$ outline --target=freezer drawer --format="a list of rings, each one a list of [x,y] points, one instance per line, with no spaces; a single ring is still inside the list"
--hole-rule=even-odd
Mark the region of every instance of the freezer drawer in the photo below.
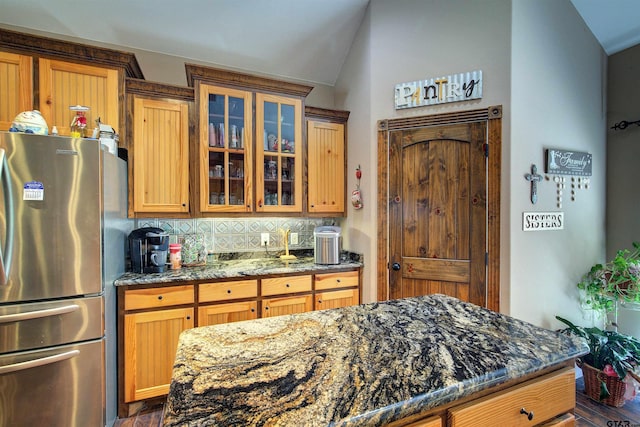
[[[67,427],[105,426],[105,397],[105,380],[102,367],[104,362],[104,338],[79,344],[0,356],[0,426],[34,426]]]
[[[5,353],[47,347],[100,338],[104,335],[104,305],[102,295],[84,298],[59,300],[35,303],[0,306],[0,354]]]

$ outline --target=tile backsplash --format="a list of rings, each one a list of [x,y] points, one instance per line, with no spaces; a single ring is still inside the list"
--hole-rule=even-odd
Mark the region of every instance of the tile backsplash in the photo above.
[[[321,218],[277,217],[267,218],[211,218],[189,219],[166,219],[160,218],[138,219],[136,223],[136,228],[147,227],[158,227],[169,233],[171,243],[176,242],[179,235],[199,233],[204,234],[207,250],[214,253],[243,252],[253,252],[261,249],[260,242],[262,233],[269,233],[270,237],[269,249],[284,249],[283,235],[280,230],[288,229],[293,233],[298,233],[298,245],[289,244],[289,249],[313,249],[313,232],[316,226],[323,225],[339,225],[339,218],[333,218],[325,219]]]

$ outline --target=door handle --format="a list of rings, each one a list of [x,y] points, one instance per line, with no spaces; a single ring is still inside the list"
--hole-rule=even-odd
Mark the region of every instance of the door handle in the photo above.
[[[11,314],[0,316],[0,324],[14,322],[29,320],[40,318],[47,317],[69,313],[79,310],[79,306],[75,304],[71,304],[64,306],[60,307],[41,310],[32,311],[28,312]]]
[[[4,193],[4,198],[6,221],[5,228],[6,226],[5,247],[0,249],[0,285],[7,285],[9,277],[13,254],[14,232],[14,211],[11,176],[6,157],[6,153],[4,149],[0,149],[0,178]]]
[[[1,375],[42,366],[58,362],[69,359],[76,356],[80,354],[80,350],[72,350],[70,351],[38,359],[22,362],[0,367],[0,375]]]
[[[401,267],[400,263],[396,262],[395,261],[392,265],[392,269],[395,271],[399,271],[401,268]]]

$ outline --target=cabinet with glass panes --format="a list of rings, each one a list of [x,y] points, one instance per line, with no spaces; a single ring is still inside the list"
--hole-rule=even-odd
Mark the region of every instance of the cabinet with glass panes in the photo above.
[[[253,204],[251,191],[252,185],[253,149],[252,136],[253,129],[252,92],[204,84],[199,85],[200,106],[200,199],[200,211],[205,212],[252,212]]]
[[[256,212],[302,212],[302,154],[303,150],[302,141],[302,101],[296,98],[258,93],[256,99]]]

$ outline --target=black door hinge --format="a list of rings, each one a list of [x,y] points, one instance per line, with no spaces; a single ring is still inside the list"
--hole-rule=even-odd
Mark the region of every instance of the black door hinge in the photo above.
[[[488,143],[484,143],[483,146],[484,154],[487,159],[489,156],[489,145]]]

